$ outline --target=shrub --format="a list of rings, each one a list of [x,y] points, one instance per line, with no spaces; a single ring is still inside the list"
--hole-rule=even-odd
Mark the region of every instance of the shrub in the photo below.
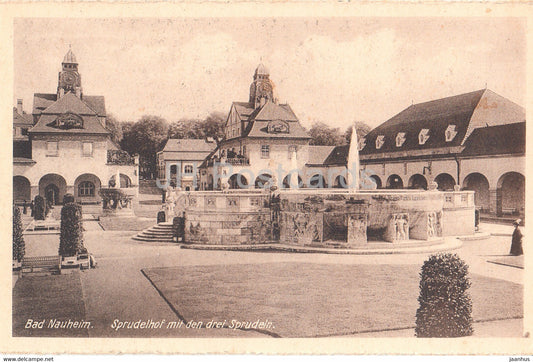
[[[69,203],[64,205],[61,211],[60,239],[59,252],[60,255],[65,257],[77,255],[84,247],[83,242],[83,236],[82,213],[80,205],[73,203]]]
[[[472,321],[472,304],[470,296],[467,291],[471,284],[468,276],[468,266],[455,254],[447,254],[433,255],[424,262],[420,274],[421,278],[420,283],[419,307],[416,313],[416,325],[415,332],[417,337],[456,337],[469,336],[473,334]]]
[[[34,199],[34,219],[37,220],[44,220],[47,214],[46,209],[47,209],[45,201],[43,197],[39,195],[36,195]]]
[[[23,231],[20,212],[19,208],[14,205],[13,208],[13,260],[21,261],[25,254],[25,242],[23,236]]]
[[[75,202],[74,195],[70,194],[71,193],[66,193],[63,198],[63,203],[64,205],[68,203]]]

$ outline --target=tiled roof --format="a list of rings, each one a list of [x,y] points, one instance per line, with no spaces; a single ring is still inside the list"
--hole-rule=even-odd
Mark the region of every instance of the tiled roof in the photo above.
[[[335,146],[334,148],[324,161],[324,165],[330,166],[339,165],[345,166],[347,164],[347,160],[349,149],[349,145],[343,145],[339,146]]]
[[[526,135],[525,122],[497,126],[476,128],[471,134],[466,141],[464,150],[461,152],[461,156],[495,155],[500,154],[525,154]]]
[[[169,139],[163,149],[163,152],[192,152],[190,153],[199,152],[211,152],[216,146],[216,142],[208,142],[203,139]]]
[[[252,116],[253,120],[266,121],[274,120],[295,121],[297,122],[298,120],[291,108],[288,104],[282,105],[277,104],[270,101],[267,101],[262,107],[258,108],[258,113]]]
[[[280,105],[270,101],[267,101],[263,106],[259,107],[252,112],[248,118],[240,116],[247,121],[247,126],[243,133],[243,137],[260,138],[310,138],[307,132],[300,124],[296,116],[289,105],[286,104]],[[269,122],[278,120],[287,122],[289,129],[289,133],[269,133],[268,128]],[[246,112],[251,108],[245,107]]]
[[[307,163],[307,165],[322,165],[335,148],[335,146],[315,146],[311,145],[310,147],[309,145],[309,155]]]
[[[242,120],[246,120],[254,111],[254,109],[253,104],[246,102],[233,102],[233,105]]]
[[[25,113],[21,114],[19,114],[16,107],[13,107],[13,124],[21,125],[25,125],[32,126],[33,124],[33,119],[31,115]]]
[[[73,128],[65,130],[49,126],[49,124],[53,122],[57,119],[57,115],[47,114],[43,114],[35,126],[28,131],[32,134],[43,133],[66,133],[85,134],[109,134],[110,132],[104,128],[96,116],[81,116],[83,120],[83,128]]]
[[[210,155],[210,152],[202,151],[204,152],[169,152],[165,151],[164,154],[164,158],[166,161],[173,160],[180,161],[178,160],[189,161],[203,161],[206,157]]]
[[[412,105],[371,131],[365,138],[365,147],[360,151],[360,155],[381,154],[414,150],[429,150],[439,148],[448,148],[462,145],[475,128],[486,125],[493,126],[504,123],[515,123],[525,121],[525,113],[523,108],[487,89],[472,92]],[[449,126],[455,126],[455,136],[450,140],[446,140],[446,131]],[[426,128],[429,137],[425,143],[420,144],[419,139],[420,132]],[[398,148],[396,144],[396,138],[399,133],[404,133],[405,140]],[[376,148],[376,140],[380,135],[385,141],[380,148]]]
[[[54,103],[57,101],[57,94],[34,93],[33,110],[33,114],[40,114]],[[100,116],[106,116],[105,104],[105,100],[103,96],[93,96],[83,95],[82,101],[93,111]]]
[[[69,92],[58,100],[42,111],[42,114],[62,114],[70,112],[80,115],[94,115],[97,113],[90,108],[90,107],[74,94]]]

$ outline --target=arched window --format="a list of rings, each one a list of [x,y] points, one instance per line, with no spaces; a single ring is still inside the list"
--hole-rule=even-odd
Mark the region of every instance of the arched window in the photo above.
[[[186,165],[184,168],[184,173],[187,174],[192,174],[193,172],[193,166],[191,165]]]
[[[87,197],[94,196],[95,194],[95,184],[89,181],[84,181],[79,184],[78,189],[78,196],[81,197]]]

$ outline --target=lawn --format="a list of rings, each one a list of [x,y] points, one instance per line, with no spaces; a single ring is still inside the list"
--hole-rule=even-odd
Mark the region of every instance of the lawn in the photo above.
[[[50,319],[80,321],[85,319],[85,305],[83,301],[82,289],[79,272],[70,274],[56,275],[31,275],[18,279],[13,290],[13,307],[12,334],[16,337],[88,337],[88,329],[54,329],[46,328]],[[24,329],[28,319],[45,321],[43,329]]]
[[[419,267],[414,265],[341,265],[302,263],[267,263],[263,264],[225,265],[143,269],[143,271],[165,298],[184,319],[197,321],[224,320],[254,321],[258,319],[272,321],[274,328],[269,331],[283,337],[308,337],[338,335],[377,330],[414,327],[418,293]],[[523,287],[518,284],[471,274],[472,285],[473,315],[475,321],[517,317],[523,316]]]

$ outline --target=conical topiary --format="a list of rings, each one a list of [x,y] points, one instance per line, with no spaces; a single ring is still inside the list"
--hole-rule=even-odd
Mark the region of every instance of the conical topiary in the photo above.
[[[13,260],[21,261],[25,254],[25,242],[23,236],[23,231],[20,211],[18,207],[14,205],[13,208]]]
[[[37,220],[45,220],[46,214],[46,206],[45,201],[43,197],[39,195],[36,195],[34,199],[34,211],[33,209],[34,215],[34,219]]]
[[[84,246],[83,243],[83,234],[82,213],[81,206],[75,203],[69,203],[64,205],[61,211],[60,239],[59,252],[60,255],[65,257],[74,256],[78,254]]]
[[[455,254],[447,254],[434,255],[424,262],[420,274],[421,278],[420,283],[419,307],[416,313],[416,326],[415,333],[417,337],[456,337],[469,336],[473,334],[472,319],[472,304],[470,296],[467,291],[471,284],[468,275],[468,266]]]

